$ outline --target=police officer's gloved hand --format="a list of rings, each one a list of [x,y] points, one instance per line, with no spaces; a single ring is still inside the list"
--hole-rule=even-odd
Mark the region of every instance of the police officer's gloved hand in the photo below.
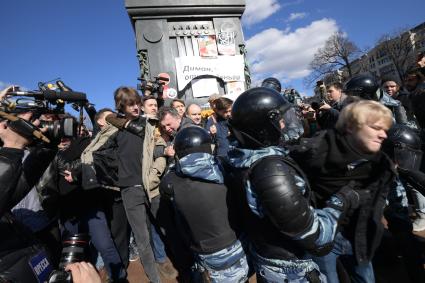
[[[129,120],[125,118],[121,117],[118,117],[117,114],[114,113],[107,115],[105,118],[107,122],[116,127],[119,129],[124,129],[126,124]]]
[[[361,190],[359,186],[355,181],[351,181],[351,182],[342,188],[327,201],[327,206],[341,211],[348,216],[352,214],[358,207],[366,201],[370,194],[369,190]]]

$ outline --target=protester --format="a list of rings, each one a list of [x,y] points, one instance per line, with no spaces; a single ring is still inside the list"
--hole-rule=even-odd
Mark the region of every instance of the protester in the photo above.
[[[180,99],[174,99],[171,103],[171,107],[177,110],[178,113],[181,118],[183,118],[185,116],[186,106],[184,101]]]
[[[148,224],[148,198],[146,197],[142,174],[143,158],[147,158],[143,153],[144,145],[145,130],[147,119],[140,115],[140,110],[141,98],[135,89],[128,87],[120,87],[114,93],[114,97],[116,109],[123,114],[125,119],[124,123],[114,115],[107,115],[106,120],[120,129],[116,138],[118,163],[118,186],[119,186],[128,221],[133,231],[138,249],[141,262],[150,281],[155,282],[161,282],[158,271],[156,267],[153,253],[150,241],[150,236]],[[127,121],[133,121],[137,135],[124,129],[124,127]]]
[[[160,204],[160,199],[159,189],[160,179],[164,173],[166,168],[166,158],[163,154],[167,144],[161,136],[157,118],[158,111],[156,99],[152,96],[143,97],[143,104],[142,108],[145,117],[149,119],[146,125],[144,143],[142,167],[143,180],[143,184],[149,199],[150,207],[150,211],[153,217],[150,217],[151,226],[150,233],[151,231],[152,246],[154,254],[160,272],[166,279],[173,279],[177,277],[177,273],[167,256],[164,243],[160,236],[164,237],[159,224],[158,219]],[[127,125],[128,130],[132,129],[131,125]]]
[[[350,104],[343,109],[338,119],[335,129],[325,131],[313,138],[303,140],[298,148],[292,150],[291,155],[306,174],[312,186],[313,195],[317,207],[323,208],[335,193],[345,186],[352,184],[364,194],[359,208],[346,215],[345,221],[336,237],[333,249],[328,255],[313,258],[327,278],[329,283],[339,282],[336,270],[336,259],[339,258],[346,268],[352,278],[360,278],[365,282],[374,282],[374,278],[371,260],[382,236],[383,228],[381,221],[384,206],[389,187],[393,180],[395,174],[392,164],[386,155],[380,151],[382,143],[387,137],[386,133],[392,125],[392,115],[389,109],[375,101],[366,100]]]
[[[202,127],[202,116],[201,114],[202,110],[200,106],[196,104],[190,104],[187,108],[186,113],[186,117],[187,117],[192,120],[195,125]]]
[[[225,97],[220,97],[214,100],[214,114],[209,117],[205,126],[206,130],[209,131],[213,138],[214,142],[216,146],[215,153],[218,156],[226,156],[227,152],[229,149],[229,139],[228,141],[229,132],[227,124],[228,119],[231,117],[231,109],[233,101]]]
[[[425,106],[425,88],[424,84],[425,80],[425,77],[419,69],[413,69],[408,71],[407,71],[404,77],[404,88],[410,93],[402,99],[403,105],[406,104],[410,106],[407,108],[411,110],[411,115],[415,117],[421,129],[425,129],[425,113],[423,110]]]
[[[381,80],[381,88],[390,96],[396,99],[399,94],[400,88],[400,87],[397,82],[393,79],[389,78],[385,78]]]

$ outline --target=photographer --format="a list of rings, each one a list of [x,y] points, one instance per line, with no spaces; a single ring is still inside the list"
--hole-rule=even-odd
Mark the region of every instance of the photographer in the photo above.
[[[333,83],[326,86],[326,94],[328,103],[324,102],[319,106],[318,111],[320,111],[320,115],[318,115],[318,123],[321,129],[329,129],[334,128],[340,112],[345,105],[345,101],[347,97],[342,91],[343,87],[340,83]]]
[[[112,239],[110,230],[108,226],[102,201],[105,195],[104,189],[100,188],[83,189],[81,174],[81,156],[84,151],[91,141],[89,137],[82,136],[69,139],[69,145],[60,150],[44,175],[38,186],[40,190],[48,193],[50,198],[54,201],[53,208],[57,208],[59,213],[60,219],[63,229],[63,237],[87,232],[90,236],[92,244],[101,255],[104,262],[109,277],[112,282],[125,282],[126,272],[119,254]]]
[[[24,151],[33,141],[31,138],[36,127],[28,121],[32,118],[32,112],[20,114],[17,120],[15,115],[13,121],[1,118],[0,127],[0,138],[4,145],[0,150],[0,254],[0,280],[16,282],[38,282],[38,280],[46,280],[51,268],[46,253],[43,248],[27,229],[23,225],[16,221],[9,210],[18,203],[30,190],[35,184],[43,173],[56,153],[56,149],[45,144],[39,144],[31,148],[30,152],[23,163]],[[12,88],[12,86],[0,92],[0,99],[1,101]]]

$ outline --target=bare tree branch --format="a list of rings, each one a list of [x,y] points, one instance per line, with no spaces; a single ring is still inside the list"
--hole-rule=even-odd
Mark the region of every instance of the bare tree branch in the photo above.
[[[400,29],[396,31],[391,33],[385,34],[378,40],[377,45],[382,54],[387,56],[391,61],[394,64],[395,70],[401,81],[406,71],[413,65],[415,61],[414,46],[414,40],[418,41],[422,40],[418,38],[414,38],[414,35],[407,29]]]
[[[326,42],[324,47],[319,49],[314,56],[314,57],[310,64],[310,67],[312,71],[310,75],[304,79],[304,84],[307,86],[312,86],[314,82],[328,75],[334,74],[338,70],[342,68],[346,69],[350,78],[353,74],[351,63],[352,61],[361,54],[361,50],[341,32],[335,32]]]

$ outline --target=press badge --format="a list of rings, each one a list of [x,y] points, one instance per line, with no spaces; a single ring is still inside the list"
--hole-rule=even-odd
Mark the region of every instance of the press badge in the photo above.
[[[48,282],[50,274],[52,271],[52,267],[44,251],[40,251],[37,255],[33,257],[29,260],[29,264],[31,268],[39,283],[43,283]]]

